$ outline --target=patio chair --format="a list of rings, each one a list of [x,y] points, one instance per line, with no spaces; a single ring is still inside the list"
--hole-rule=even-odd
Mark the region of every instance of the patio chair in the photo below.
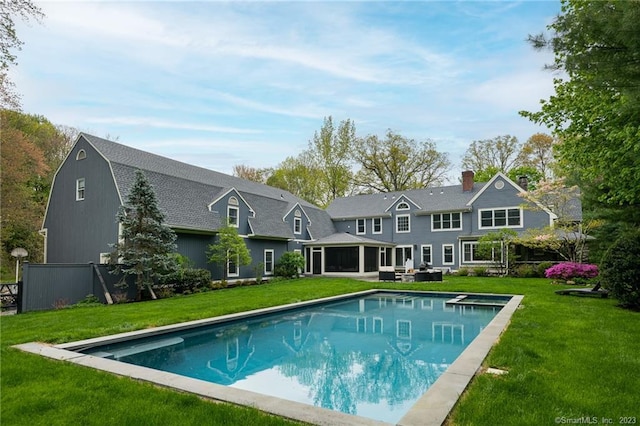
[[[597,283],[593,288],[576,288],[557,290],[555,292],[561,295],[577,295],[596,296],[604,298],[608,297],[608,290],[601,288],[601,284]]]

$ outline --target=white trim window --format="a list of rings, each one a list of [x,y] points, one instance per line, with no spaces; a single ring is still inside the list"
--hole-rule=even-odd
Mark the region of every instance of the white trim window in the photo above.
[[[491,256],[484,256],[480,255],[477,251],[478,247],[478,241],[466,241],[462,243],[462,254],[464,263],[477,263],[498,262],[496,261],[503,262],[503,255],[502,251],[497,242],[495,244],[491,249]],[[498,261],[498,257],[500,258]]]
[[[407,202],[403,201],[399,203],[398,203],[396,207],[396,210],[409,210],[410,208],[409,204]]]
[[[375,234],[382,234],[382,218],[380,217],[376,218],[373,218],[372,221],[372,233]]]
[[[230,226],[237,228],[239,227],[239,203],[236,197],[233,196],[228,199],[227,214],[228,221]]]
[[[431,265],[432,263],[432,245],[422,245],[421,248],[421,263],[425,264],[426,265]]]
[[[228,261],[227,266],[227,277],[238,277],[239,275],[239,266],[238,268],[239,260],[239,255],[235,255],[235,259],[230,258]]]
[[[442,213],[432,214],[432,231],[462,230],[461,212],[454,212],[452,213]]]
[[[302,234],[302,217],[300,210],[296,210],[294,214],[294,223],[293,228],[294,234],[298,234],[296,235]]]
[[[76,180],[76,201],[83,201],[85,198],[85,184],[86,186],[85,178],[80,178]]]
[[[410,231],[410,215],[408,214],[404,214],[402,215],[397,215],[396,218],[396,232],[399,233],[409,233]]]
[[[479,216],[479,229],[500,228],[520,228],[523,226],[522,213],[522,208],[516,207],[506,208],[483,209],[479,210],[478,214]]]
[[[360,235],[362,234],[366,234],[366,220],[363,218],[358,218],[360,219],[356,219],[356,234]]]
[[[443,244],[442,247],[442,253],[443,265],[453,265],[455,262],[454,249],[454,245],[452,244]]]
[[[263,260],[264,268],[264,275],[273,275],[274,269],[274,250],[272,249],[265,249],[264,252],[264,262]]]

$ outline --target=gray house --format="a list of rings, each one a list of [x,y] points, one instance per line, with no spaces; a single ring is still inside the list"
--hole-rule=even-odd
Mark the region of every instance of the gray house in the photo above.
[[[528,209],[522,208],[521,187],[499,172],[487,183],[474,183],[473,172],[464,172],[462,185],[339,198],[324,211],[286,191],[187,164],[82,133],[55,175],[41,233],[45,239],[45,263],[102,263],[120,234],[115,214],[126,199],[137,169],[144,172],[155,190],[160,208],[165,214],[167,223],[177,234],[178,251],[192,260],[197,267],[210,269],[215,280],[222,276],[222,266],[206,263],[207,246],[215,241],[217,231],[227,220],[237,228],[251,252],[253,264],[244,268],[231,263],[226,265],[230,279],[254,277],[257,264],[262,263],[264,276],[273,274],[274,265],[285,251],[300,251],[306,258],[305,273],[311,275],[376,276],[381,266],[404,267],[409,259],[417,268],[420,263],[451,270],[487,263],[475,255],[478,237],[504,227],[520,231],[552,224],[556,216],[545,208]]]
[[[476,253],[479,237],[506,227],[520,233],[529,228],[539,228],[554,224],[555,214],[539,204],[524,206],[524,200],[518,195],[524,189],[501,173],[497,173],[488,183],[474,183],[474,172],[464,171],[462,177],[462,184],[443,187],[354,196],[336,199],[327,209],[337,232],[360,238],[364,241],[373,240],[392,243],[392,247],[379,247],[379,266],[406,267],[407,261],[416,268],[421,264],[444,270],[456,270],[460,268],[492,264]],[[330,243],[337,238],[333,235],[306,244],[308,253],[322,249],[325,242]],[[374,247],[370,242],[360,246]]]
[[[116,221],[116,213],[127,197],[138,168],[144,172],[156,192],[159,208],[165,213],[167,224],[176,232],[178,251],[192,260],[197,267],[210,269],[214,278],[220,278],[223,274],[220,266],[207,263],[207,246],[215,241],[216,232],[227,219],[236,226],[251,252],[253,265],[239,268],[236,264],[227,265],[229,278],[241,278],[255,276],[255,267],[262,262],[265,276],[272,274],[275,262],[286,251],[302,251],[304,243],[328,236],[335,232],[332,221],[325,211],[285,191],[173,160],[82,133],[55,175],[41,233],[45,239],[45,263],[104,263],[113,243],[119,239],[119,225]]]

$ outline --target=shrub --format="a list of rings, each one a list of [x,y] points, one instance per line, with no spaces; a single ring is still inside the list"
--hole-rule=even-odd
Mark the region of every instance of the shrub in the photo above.
[[[545,261],[539,263],[536,268],[536,276],[539,277],[544,278],[545,276],[546,270],[550,268],[554,265],[554,263],[549,261]]]
[[[468,276],[469,274],[469,269],[465,267],[461,267],[457,272],[457,275],[460,276]]]
[[[485,267],[474,267],[473,270],[475,276],[480,277],[484,277],[488,275],[488,269]]]
[[[597,265],[591,264],[585,264],[573,262],[561,262],[549,268],[545,271],[545,277],[553,279],[570,280],[578,278],[583,278],[587,279],[596,277],[598,274],[598,269]]]
[[[173,293],[180,294],[188,294],[208,290],[211,282],[211,271],[204,269],[189,269],[180,270],[162,277],[159,282],[159,288],[169,288]],[[164,295],[170,294],[165,290]]]
[[[613,297],[617,299],[623,307],[640,310],[640,231],[634,231],[630,233],[622,236],[604,253],[601,265],[601,284],[610,291]]]
[[[98,297],[93,294],[88,294],[85,298],[77,302],[74,306],[102,306],[102,303]]]
[[[537,276],[537,272],[533,265],[523,264],[519,265],[515,268],[515,276],[523,278],[533,278]]]
[[[300,253],[296,252],[285,252],[278,261],[275,265],[274,270],[274,274],[277,276],[281,276],[287,278],[299,277],[299,271],[303,269],[305,265],[305,259]]]

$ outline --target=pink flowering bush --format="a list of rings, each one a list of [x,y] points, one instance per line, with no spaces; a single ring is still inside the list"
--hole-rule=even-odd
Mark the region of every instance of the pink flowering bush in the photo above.
[[[573,262],[563,262],[546,269],[545,273],[545,277],[553,279],[570,280],[581,278],[587,279],[596,277],[599,273],[597,265],[591,264],[585,264]]]

